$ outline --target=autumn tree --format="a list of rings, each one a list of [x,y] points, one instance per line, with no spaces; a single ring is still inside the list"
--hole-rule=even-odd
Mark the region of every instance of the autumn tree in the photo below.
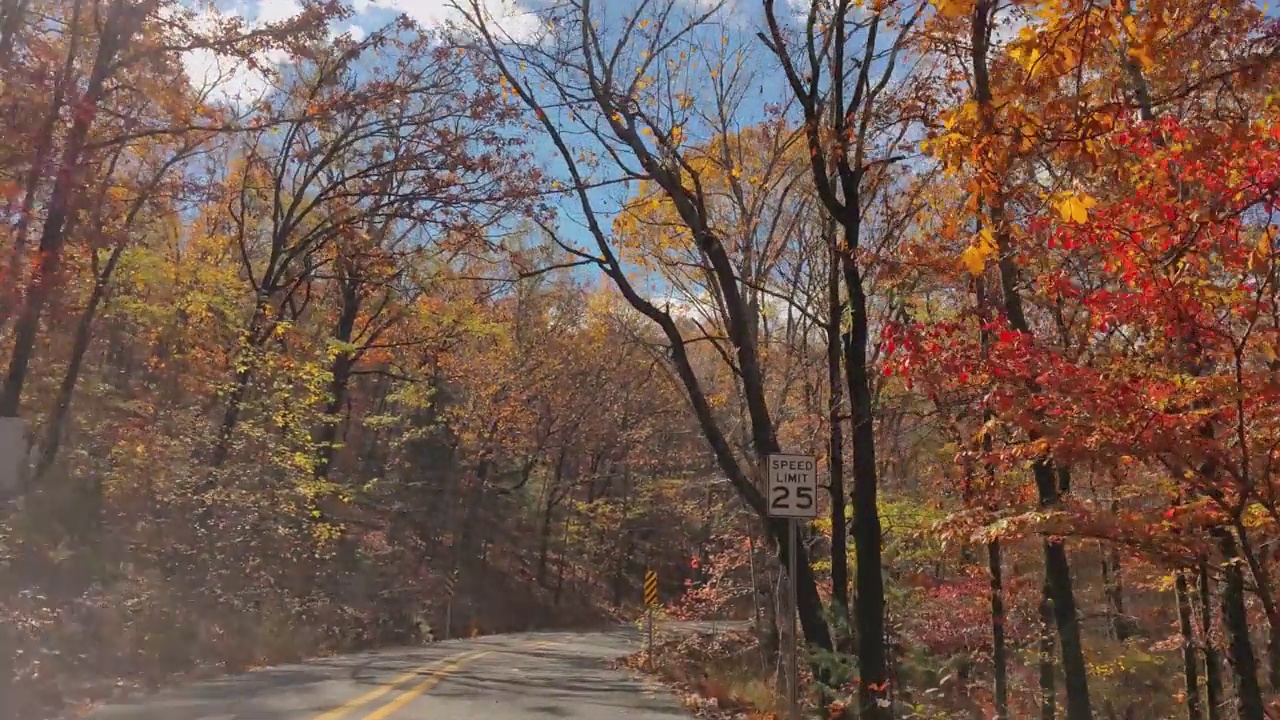
[[[598,267],[618,288],[629,304],[662,329],[670,359],[720,467],[743,499],[763,520],[768,517],[764,500],[752,467],[779,448],[776,423],[767,398],[759,348],[742,281],[735,269],[729,239],[711,215],[701,175],[682,146],[701,130],[694,112],[699,103],[695,82],[709,73],[729,83],[745,83],[746,71],[733,69],[742,59],[704,59],[697,42],[713,28],[707,21],[723,9],[720,3],[687,16],[676,2],[642,3],[638,13],[619,16],[589,1],[569,3],[540,17],[543,26],[556,28],[543,45],[507,37],[477,2],[460,7],[478,38],[478,50],[499,67],[508,89],[524,103],[556,149],[566,174],[563,184],[576,203],[589,232],[590,249],[564,242],[565,251]],[[716,416],[690,357],[690,338],[667,308],[630,277],[619,249],[603,223],[602,199],[595,188],[623,180],[646,181],[661,189],[698,252],[713,272],[711,280],[728,321],[726,328],[742,400],[749,416],[753,458],[741,458]],[[798,550],[799,613],[808,644],[829,650],[832,644],[805,549]],[[785,521],[765,520],[782,559],[791,543]],[[561,128],[566,121],[586,132],[587,144],[579,144]],[[713,137],[719,130],[714,124],[707,131]]]
[[[912,94],[910,83],[891,84],[915,26],[927,6],[923,3],[880,3],[866,13],[858,2],[808,3],[800,23],[794,23],[769,0],[763,4],[769,31],[761,37],[779,62],[804,123],[812,179],[824,209],[839,227],[835,250],[848,309],[849,327],[843,338],[843,365],[852,410],[854,542],[857,550],[856,599],[860,706],[865,717],[887,717],[890,713],[885,697],[888,677],[885,643],[885,591],[883,585],[882,540],[877,500],[878,490],[874,406],[869,356],[873,346],[867,280],[871,267],[865,217],[867,201],[875,195],[874,179],[885,167],[905,159],[900,146],[917,118],[919,98]]]
[[[1004,58],[993,40],[999,9],[995,3],[938,3],[938,29],[966,20],[972,98],[946,116],[946,125],[929,144],[952,167],[971,167],[969,211],[979,220],[961,260],[981,283],[992,260],[1000,297],[1000,316],[979,322],[999,336],[990,348],[994,387],[1016,387],[1018,400],[997,406],[996,417],[1013,418],[1027,441],[1017,456],[1032,462],[1040,504],[1051,508],[1071,492],[1069,464],[1099,460],[1097,439],[1080,443],[1056,398],[1060,390],[1079,401],[1089,383],[1075,384],[1120,343],[1133,348],[1136,327],[1079,302],[1085,297],[1125,295],[1121,285],[1075,260],[1080,244],[1054,236],[1061,229],[1091,225],[1105,195],[1119,202],[1146,186],[1113,173],[1104,180],[1087,176],[1093,167],[1136,166],[1112,153],[1114,148],[1129,148],[1133,132],[1141,132],[1160,148],[1170,141],[1156,121],[1155,91],[1184,98],[1202,88],[1197,82],[1175,82],[1154,91],[1146,71],[1154,67],[1150,53],[1180,47],[1188,63],[1195,44],[1164,7],[1142,15],[1121,4],[1107,11],[1065,3],[1039,3],[1037,18],[1007,45]],[[1053,603],[1067,683],[1068,717],[1091,717],[1072,575],[1062,549],[1051,540],[1046,546],[1047,588]],[[1270,52],[1265,43],[1210,69],[1197,62],[1183,69],[1181,77],[1230,76],[1247,85]],[[1162,220],[1131,225],[1124,231],[1161,238],[1173,248],[1189,185],[1174,182],[1171,193],[1183,199],[1164,205]],[[1238,696],[1243,716],[1261,716],[1261,698],[1249,681],[1247,632],[1236,632],[1244,683]],[[1248,13],[1222,7],[1207,11],[1248,24]],[[1229,627],[1240,616],[1237,591],[1227,594]],[[1183,113],[1222,133],[1221,120],[1198,117],[1192,102]],[[1131,437],[1108,450],[1126,458],[1136,446]],[[972,335],[964,346],[970,361],[982,356]],[[1108,605],[1119,608],[1119,586],[1108,588]],[[1209,48],[1221,37],[1211,32],[1196,41]],[[1115,397],[1101,390],[1095,399],[1108,405]],[[1193,321],[1184,313],[1176,324],[1186,330]],[[1124,79],[1101,92],[1106,77]],[[1113,267],[1105,251],[1092,260]],[[1020,403],[1031,410],[1009,414]],[[997,104],[995,96],[1019,99]],[[1127,283],[1139,277],[1130,266]],[[1107,568],[1120,571],[1114,559]]]

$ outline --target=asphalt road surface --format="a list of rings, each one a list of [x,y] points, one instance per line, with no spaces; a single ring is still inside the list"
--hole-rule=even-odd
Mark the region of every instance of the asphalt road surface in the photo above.
[[[631,627],[597,633],[556,632],[513,634],[434,643],[426,646],[339,656],[293,665],[266,668],[241,675],[170,690],[126,704],[103,707],[90,716],[91,720],[684,720],[690,717],[671,693],[648,680],[628,672],[609,669],[608,662],[640,648],[641,634]]]

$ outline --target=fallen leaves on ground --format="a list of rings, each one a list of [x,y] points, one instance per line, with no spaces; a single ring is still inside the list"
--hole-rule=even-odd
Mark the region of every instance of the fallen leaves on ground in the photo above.
[[[697,716],[709,720],[776,720],[781,717],[774,710],[758,707],[717,671],[727,663],[734,664],[736,659],[759,652],[757,642],[750,632],[727,630],[715,633],[701,632],[687,634],[658,636],[654,644],[654,664],[650,667],[646,651],[642,650],[619,659],[614,666],[643,673],[668,686],[679,698],[684,706]]]

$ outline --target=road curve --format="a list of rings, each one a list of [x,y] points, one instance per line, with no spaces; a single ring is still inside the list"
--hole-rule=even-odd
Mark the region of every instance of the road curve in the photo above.
[[[427,646],[338,656],[294,665],[279,666],[171,690],[125,704],[102,707],[89,716],[90,720],[527,720],[551,719],[588,720],[685,720],[690,717],[672,694],[646,679],[607,667],[610,661],[639,648],[640,634],[630,627],[599,633],[558,632],[514,634],[435,643]]]

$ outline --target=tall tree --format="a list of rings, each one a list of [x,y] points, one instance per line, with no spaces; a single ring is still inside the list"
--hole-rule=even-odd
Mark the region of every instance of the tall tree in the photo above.
[[[591,0],[573,0],[539,17],[545,27],[555,27],[555,33],[518,43],[497,28],[478,1],[460,7],[479,39],[477,50],[489,57],[550,139],[566,172],[563,183],[578,205],[594,246],[588,250],[563,242],[564,251],[599,268],[616,285],[630,305],[658,326],[667,340],[669,357],[720,467],[743,500],[762,518],[769,518],[755,469],[766,455],[780,451],[776,422],[769,404],[752,311],[723,229],[710,211],[702,174],[683,147],[697,129],[698,79],[714,75],[717,96],[737,96],[746,79],[744,57],[731,53],[708,57],[699,52],[699,38],[720,40],[709,21],[724,9],[721,2],[687,16],[677,0],[642,2],[635,13],[618,17]],[[683,238],[712,271],[709,280],[723,309],[740,398],[748,413],[752,458],[738,456],[715,413],[690,357],[692,339],[662,301],[649,297],[629,277],[620,252],[602,223],[599,195],[592,189],[625,180],[649,182],[661,190],[683,226]],[[832,645],[806,548],[797,546],[798,612],[808,644],[830,651]],[[765,519],[783,562],[792,543],[785,520]],[[583,131],[590,142],[579,145],[566,130],[566,122]],[[592,170],[606,161],[617,175],[598,178]],[[724,127],[713,123],[708,130],[714,137]]]
[[[879,170],[904,158],[898,147],[914,120],[909,110],[910,84],[890,85],[913,29],[927,5],[921,2],[880,3],[864,14],[861,4],[843,0],[833,3],[814,1],[806,5],[804,27],[796,40],[772,0],[764,0],[769,35],[762,37],[779,62],[802,114],[813,179],[824,209],[840,227],[839,242],[835,247],[848,305],[849,329],[843,340],[843,361],[852,414],[853,482],[853,534],[856,550],[856,617],[861,714],[871,719],[890,716],[887,699],[888,663],[885,645],[885,590],[883,586],[882,537],[879,510],[873,389],[869,357],[872,323],[867,280],[870,270],[867,236],[866,205],[875,194],[874,178]]]

